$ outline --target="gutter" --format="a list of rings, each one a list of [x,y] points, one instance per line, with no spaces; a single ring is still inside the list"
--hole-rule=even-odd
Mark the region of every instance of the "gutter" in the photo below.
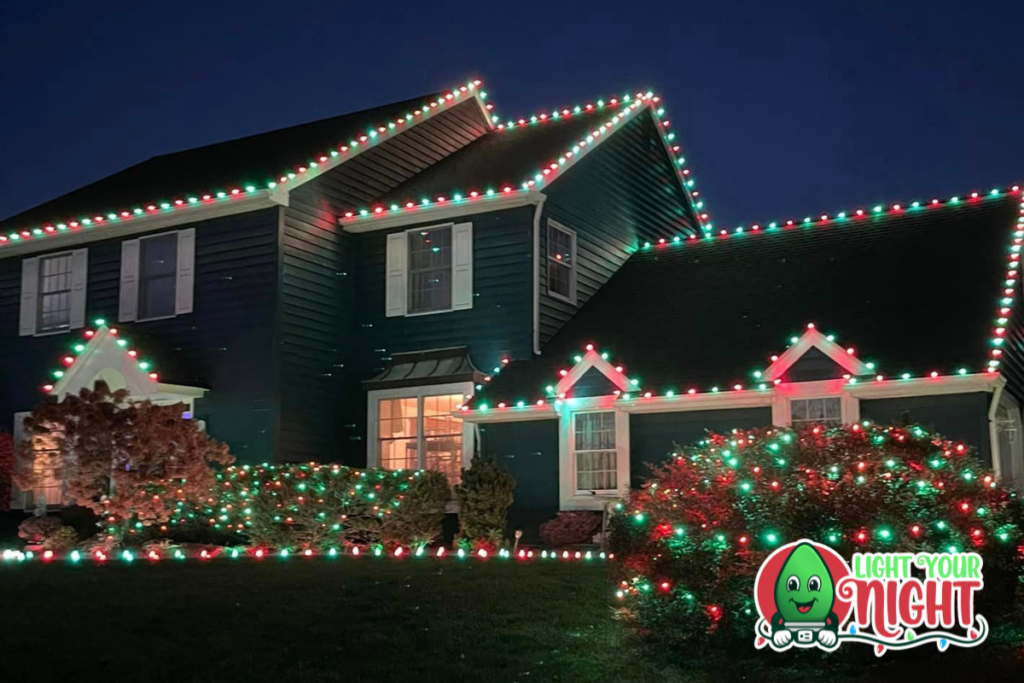
[[[539,285],[540,267],[540,229],[543,206],[547,196],[542,193],[538,193],[537,201],[535,205],[533,221],[533,290],[532,313],[532,334],[533,352],[536,356],[541,354],[540,341],[540,289]]]

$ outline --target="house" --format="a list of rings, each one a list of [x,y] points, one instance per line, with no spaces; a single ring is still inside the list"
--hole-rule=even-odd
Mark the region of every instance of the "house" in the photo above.
[[[132,389],[136,397],[180,395],[213,436],[228,443],[240,462],[314,460],[444,468],[454,481],[472,458],[473,428],[455,411],[498,366],[534,355],[622,265],[638,244],[670,231],[690,235],[701,229],[701,205],[657,97],[646,92],[599,100],[515,120],[499,119],[479,81],[445,91],[342,116],[150,159],[0,223],[0,345],[9,359],[0,388],[0,425],[19,431],[22,416],[41,400],[61,397],[101,378],[120,387],[132,384],[111,344],[121,340],[152,386]]]
[[[140,398],[178,403],[244,462],[313,460],[443,470],[455,483],[476,452],[502,462],[518,479],[513,521],[531,529],[560,510],[600,510],[639,480],[649,464],[710,429],[913,419],[972,445],[1004,481],[1018,486],[1024,478],[1019,429],[1024,367],[1014,306],[1024,210],[1019,187],[949,199],[883,206],[722,231],[712,223],[658,96],[642,91],[509,120],[498,115],[478,80],[458,88],[351,114],[151,159],[0,223],[0,344],[7,359],[0,394],[0,423],[14,429],[39,400],[63,397],[101,379]],[[50,492],[25,492],[20,504],[60,503],[60,467],[39,456],[50,477]]]
[[[918,422],[976,448],[984,466],[993,468],[1004,483],[1019,487],[1024,481],[1021,436],[1022,326],[1014,316],[1024,219],[1021,189],[1016,187],[948,199],[879,206],[687,236],[670,233],[643,245],[534,358],[511,362],[462,408],[463,419],[479,426],[481,452],[504,463],[517,477],[516,516],[524,526],[548,519],[558,510],[598,510],[620,497],[679,444],[695,443],[706,431],[784,425]]]

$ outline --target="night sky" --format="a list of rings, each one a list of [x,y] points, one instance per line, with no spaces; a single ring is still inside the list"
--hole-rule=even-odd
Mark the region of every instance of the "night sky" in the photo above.
[[[838,211],[881,201],[923,199],[1024,182],[1024,71],[1020,43],[1024,26],[1018,2],[876,1],[718,2],[398,2],[188,2],[60,2],[7,0],[0,9],[0,217],[16,213],[148,157],[412,97],[480,77],[502,117],[514,117],[648,88],[660,93],[716,224],[722,226]]]

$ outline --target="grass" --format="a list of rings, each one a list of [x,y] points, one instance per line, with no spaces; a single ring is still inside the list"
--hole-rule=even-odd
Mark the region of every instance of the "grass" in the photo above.
[[[865,652],[865,665],[834,670],[818,653],[754,654],[751,638],[748,652],[721,653],[711,662],[691,652],[660,652],[657,657],[626,641],[626,632],[611,617],[611,589],[604,565],[551,563],[522,566],[494,559],[488,563],[427,560],[393,561],[369,558],[332,560],[274,559],[261,562],[220,560],[201,566],[194,561],[147,566],[64,564],[0,567],[0,669],[3,680],[132,680],[198,683],[221,681],[318,683],[324,681],[363,682],[466,681],[535,683],[549,681],[638,683],[755,680],[803,681],[960,680],[1006,681],[1019,664],[1011,649],[988,643],[975,651],[940,654],[930,649],[891,654],[878,661]]]

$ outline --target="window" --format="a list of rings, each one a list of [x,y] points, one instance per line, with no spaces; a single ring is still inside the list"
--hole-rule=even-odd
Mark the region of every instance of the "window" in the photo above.
[[[450,227],[416,230],[408,232],[408,252],[409,256],[408,283],[408,292],[409,300],[408,313],[420,313],[451,310],[452,306],[452,231]]]
[[[138,303],[137,315],[139,320],[171,316],[175,315],[175,296],[177,273],[178,234],[174,232],[140,240]]]
[[[547,256],[548,260],[547,281],[547,290],[550,295],[575,303],[575,264],[576,238],[575,233],[553,222],[549,222]]]
[[[617,456],[615,414],[612,412],[574,413],[573,439],[576,471],[576,490],[581,491],[612,491],[617,489]]]
[[[826,397],[828,398],[794,399],[790,401],[791,419],[791,426],[799,427],[811,424],[819,424],[825,426],[837,426],[842,424],[841,403],[841,397]]]
[[[459,484],[463,462],[463,421],[452,414],[464,400],[464,393],[410,396],[378,399],[377,404],[377,421],[379,464],[386,469],[431,469],[444,473],[452,485]]]
[[[39,264],[38,311],[37,332],[47,332],[69,328],[71,316],[71,298],[73,265],[71,252],[53,256],[40,258]]]

